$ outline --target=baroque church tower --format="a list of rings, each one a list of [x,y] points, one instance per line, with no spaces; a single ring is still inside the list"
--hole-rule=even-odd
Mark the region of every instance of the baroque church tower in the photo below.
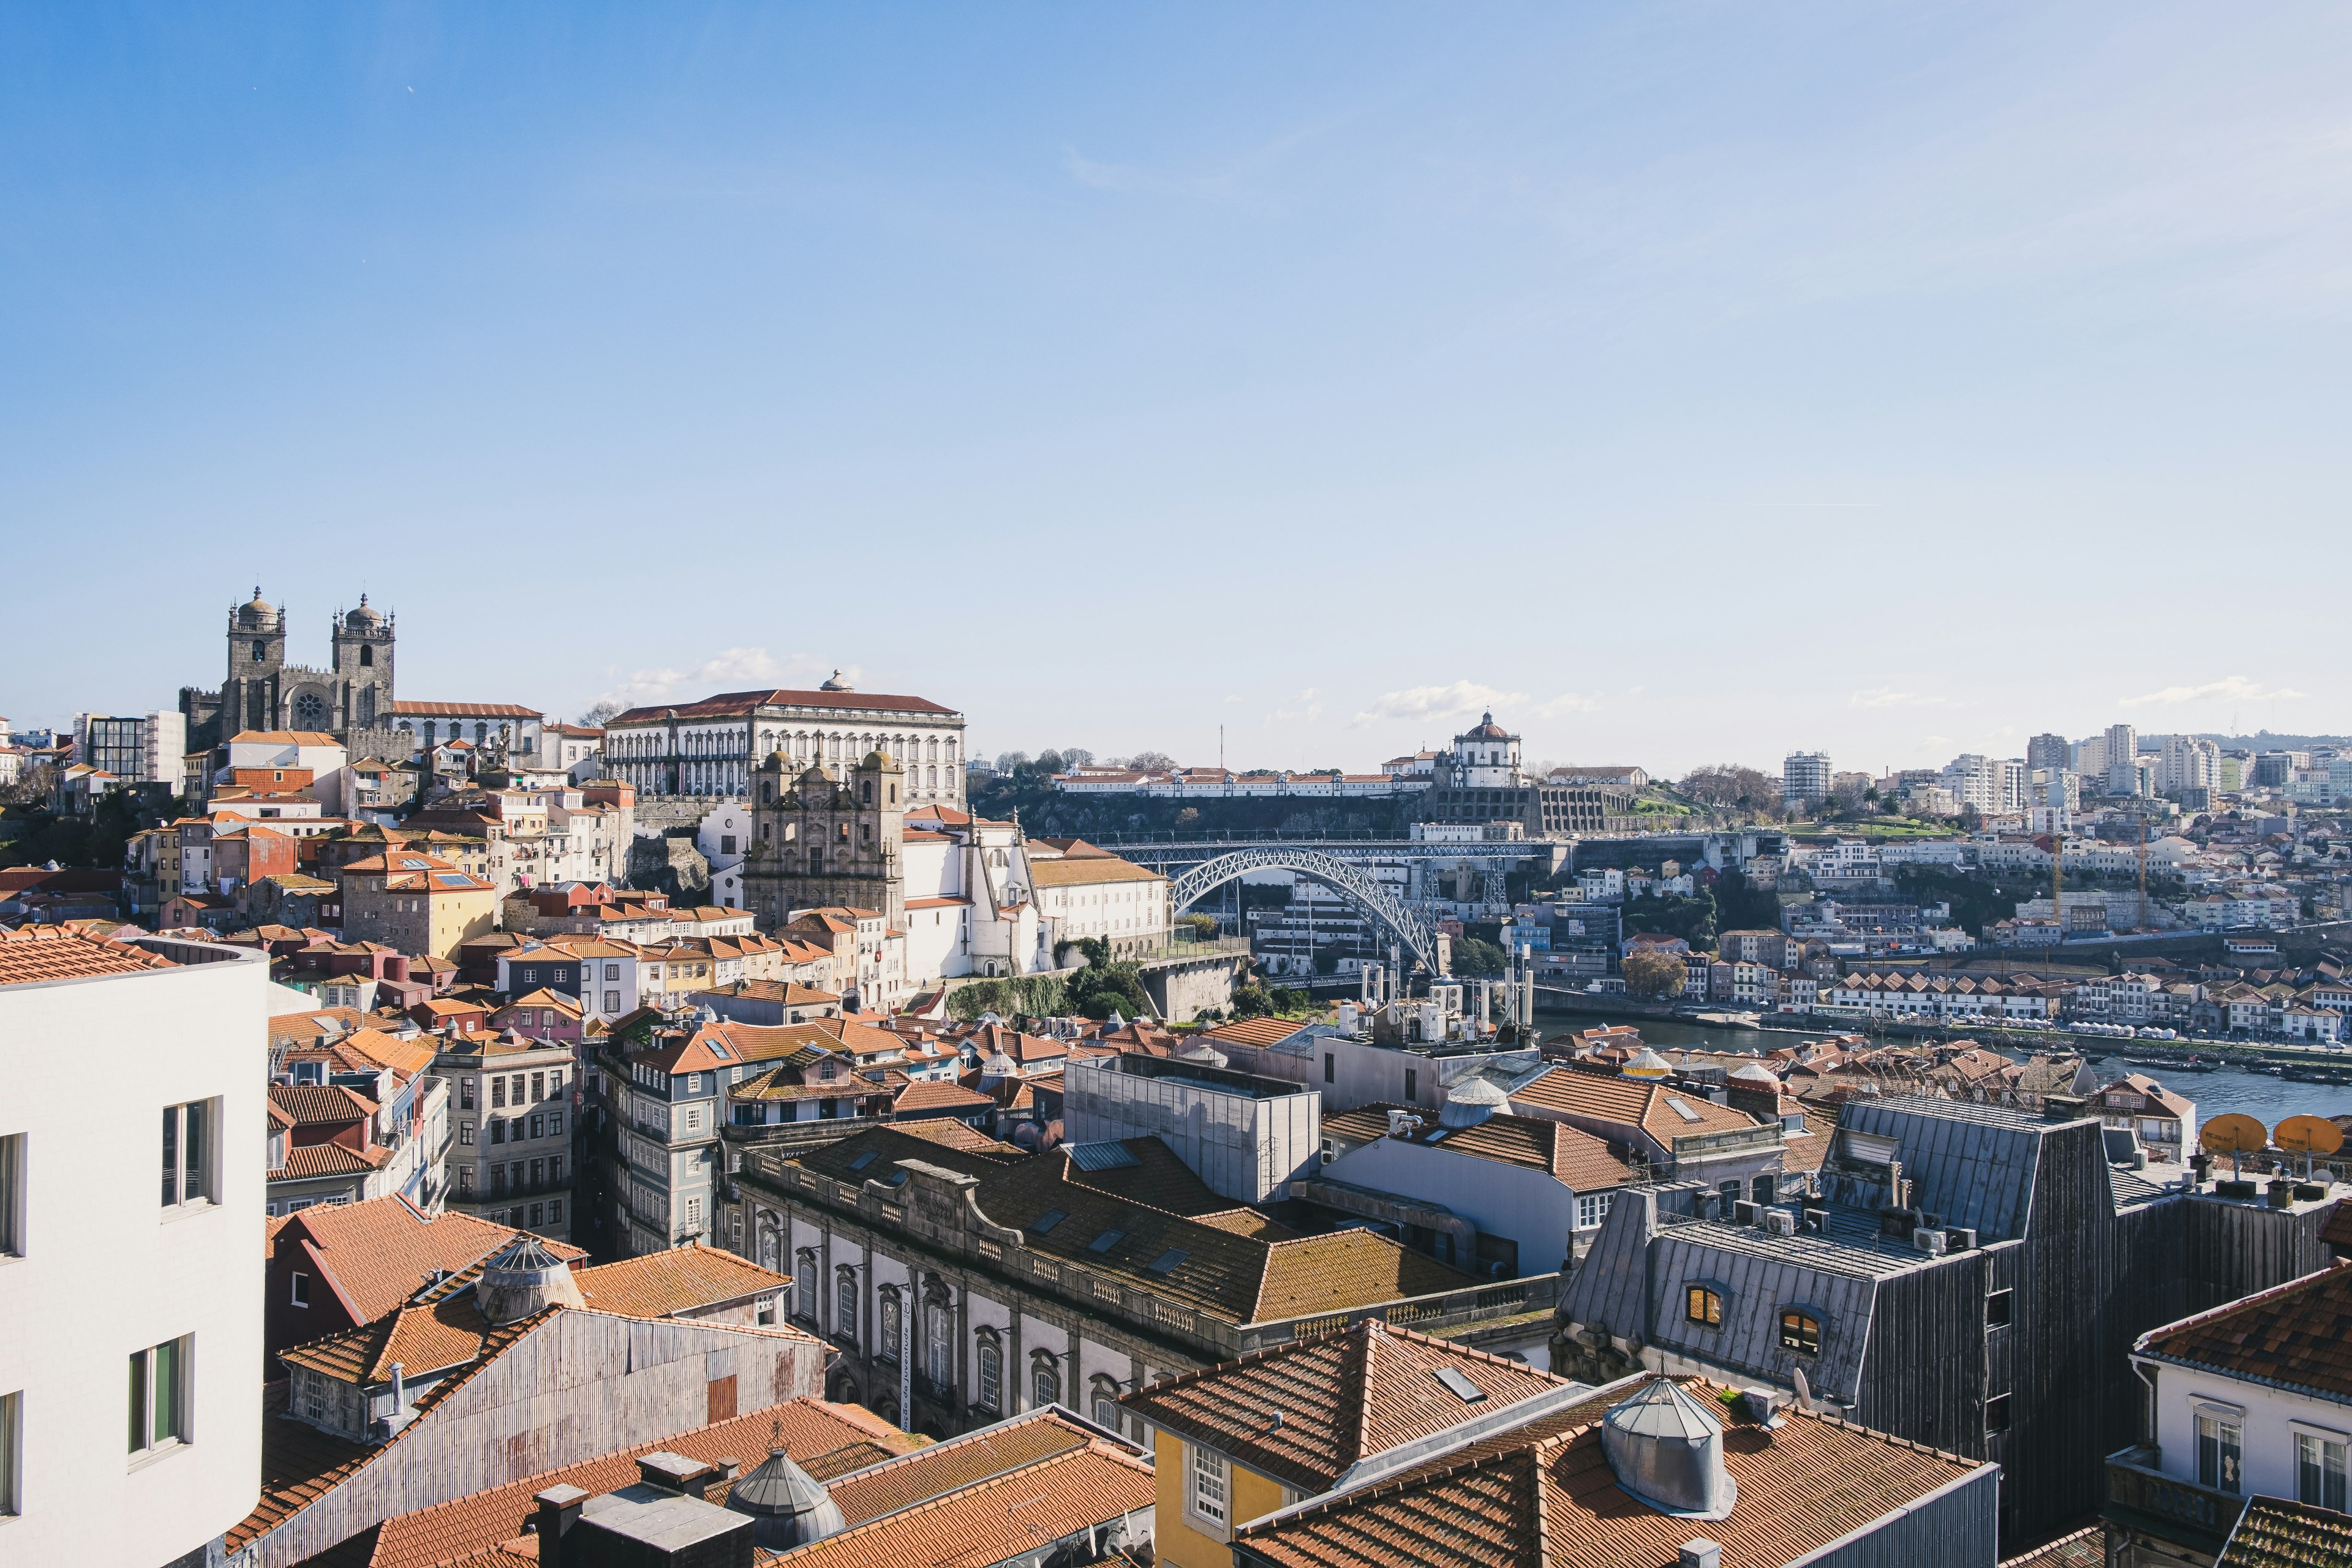
[[[331,628],[331,667],[325,670],[287,664],[287,613],[263,600],[257,586],[251,600],[228,612],[225,681],[215,692],[183,688],[180,707],[187,721],[190,750],[209,750],[243,731],[297,730],[344,735],[384,722],[394,701],[394,626],[392,618],[371,607],[362,594],[359,607],[336,618]]]

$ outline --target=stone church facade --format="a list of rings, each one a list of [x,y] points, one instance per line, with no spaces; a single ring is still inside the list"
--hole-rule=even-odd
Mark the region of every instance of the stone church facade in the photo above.
[[[904,821],[907,808],[905,768],[887,752],[874,751],[837,781],[814,763],[794,776],[781,752],[772,752],[756,772],[751,787],[752,831],[743,865],[744,905],[772,929],[784,924],[795,910],[833,907],[871,910],[885,915],[891,929],[901,929],[905,917]]]
[[[395,635],[393,618],[371,607],[362,594],[359,606],[331,621],[330,668],[321,669],[286,663],[287,614],[263,600],[257,586],[252,600],[229,611],[224,681],[216,690],[183,688],[179,698],[190,752],[211,750],[244,730],[287,730],[325,732],[342,737],[387,725],[394,700]]]

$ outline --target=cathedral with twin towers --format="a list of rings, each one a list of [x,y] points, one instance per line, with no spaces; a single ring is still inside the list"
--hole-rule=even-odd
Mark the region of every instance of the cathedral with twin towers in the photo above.
[[[370,606],[363,593],[356,608],[335,616],[331,623],[331,662],[324,669],[287,663],[287,613],[265,601],[257,585],[251,600],[228,611],[225,680],[215,691],[184,687],[179,697],[191,751],[210,749],[242,731],[306,731],[349,736],[352,731],[388,725],[394,703],[395,628],[393,618]]]

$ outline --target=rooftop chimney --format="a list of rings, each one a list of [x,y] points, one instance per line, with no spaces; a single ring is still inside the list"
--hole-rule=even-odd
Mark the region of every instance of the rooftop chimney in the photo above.
[[[715,1466],[673,1452],[657,1450],[637,1457],[636,1463],[641,1482],[669,1491],[700,1500],[709,1482],[719,1478]]]
[[[1719,1568],[1722,1549],[1720,1544],[1706,1537],[1696,1537],[1682,1545],[1678,1550],[1676,1568]]]
[[[551,1568],[561,1562],[561,1542],[579,1518],[582,1504],[591,1494],[583,1489],[559,1483],[534,1494],[536,1507],[533,1522],[541,1563]]]

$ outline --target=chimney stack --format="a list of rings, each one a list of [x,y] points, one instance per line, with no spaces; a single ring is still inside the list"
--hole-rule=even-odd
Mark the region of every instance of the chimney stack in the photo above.
[[[560,1483],[535,1494],[534,1523],[541,1568],[558,1568],[562,1557],[561,1542],[579,1517],[582,1504],[591,1494],[583,1489]]]

